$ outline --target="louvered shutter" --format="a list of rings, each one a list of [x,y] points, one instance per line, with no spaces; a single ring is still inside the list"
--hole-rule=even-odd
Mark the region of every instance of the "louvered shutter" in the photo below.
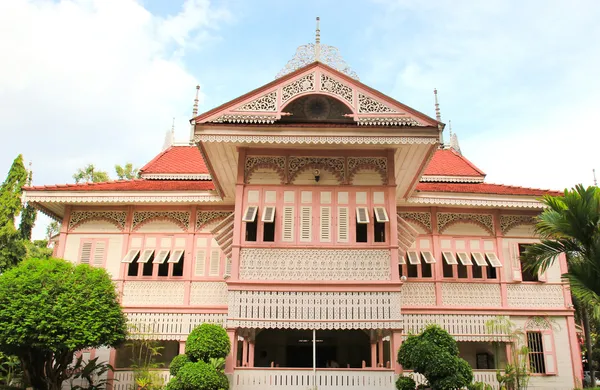
[[[257,206],[248,206],[244,214],[242,221],[245,222],[254,222],[257,214],[258,208]]]
[[[219,274],[220,262],[220,250],[216,249],[212,249],[211,251],[209,269],[209,276],[218,276]]]
[[[143,251],[138,261],[140,263],[147,263],[151,257],[154,252],[154,249],[147,249]]]
[[[502,265],[499,259],[496,254],[497,253],[491,252],[486,252],[485,254],[492,267],[498,268],[502,266]],[[519,270],[519,274],[520,276],[520,272]]]
[[[124,263],[132,263],[138,254],[140,250],[138,249],[130,249],[122,261]]]
[[[95,243],[94,252],[93,265],[97,267],[99,267],[103,266],[106,253],[106,242],[104,241],[96,241]]]
[[[556,353],[554,344],[553,335],[551,330],[545,330],[541,332],[542,334],[542,340],[544,359],[545,367],[547,375],[557,375],[556,360]]]
[[[422,251],[421,253],[426,264],[432,264],[436,263],[436,260],[431,251]]]
[[[349,240],[349,211],[348,207],[338,207],[337,220],[337,241],[340,242],[347,243]]]
[[[312,241],[312,206],[302,206],[300,209],[300,242],[308,242]]]
[[[268,206],[264,208],[261,220],[266,223],[270,223],[274,222],[275,214],[275,207],[273,206]]]
[[[488,265],[482,253],[478,252],[474,252],[471,254],[476,264],[479,266],[486,266]]]
[[[468,266],[472,265],[472,262],[470,256],[465,252],[457,252],[457,256],[463,266]]]
[[[446,261],[447,264],[450,265],[454,265],[458,264],[453,252],[445,251],[441,253],[443,254],[443,256]]]
[[[92,254],[92,247],[93,243],[91,241],[87,241],[82,243],[80,253],[80,257],[79,259],[81,264],[90,264],[90,262]]]
[[[320,211],[320,242],[331,242],[331,207],[327,206],[321,206]]]
[[[389,222],[388,214],[387,213],[386,209],[383,207],[375,207],[374,210],[376,221],[380,223]]]
[[[360,224],[367,224],[369,223],[369,219],[368,210],[366,207],[357,207],[356,210],[356,222]]]
[[[154,264],[163,264],[165,261],[170,251],[165,249],[158,251],[153,261]]]
[[[225,269],[224,277],[229,277],[231,276],[231,272],[232,262],[231,257],[230,259],[229,257],[225,259],[226,266]]]
[[[178,249],[173,251],[168,261],[168,263],[178,263],[180,260],[184,252],[184,250],[182,249]]]
[[[196,252],[195,274],[195,276],[204,276],[205,272],[206,258],[206,250],[204,249],[197,249]]]
[[[282,241],[289,242],[294,242],[294,206],[285,206],[283,209],[283,228]]]
[[[412,265],[420,264],[421,263],[419,253],[414,251],[409,251],[407,252],[409,263]]]
[[[514,243],[516,244],[511,244],[509,248],[511,261],[512,265],[512,271],[513,281],[520,282],[522,281],[521,263],[519,257],[519,251],[518,244]]]

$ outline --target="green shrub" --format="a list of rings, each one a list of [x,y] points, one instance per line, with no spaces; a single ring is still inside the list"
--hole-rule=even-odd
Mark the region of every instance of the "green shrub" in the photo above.
[[[169,371],[172,376],[176,376],[179,371],[181,367],[190,361],[189,357],[185,354],[182,354],[175,356],[172,360],[170,364]]]
[[[398,353],[398,362],[405,368],[424,375],[432,389],[437,390],[463,388],[471,384],[473,378],[472,369],[466,361],[458,357],[458,349],[457,344],[453,337],[437,325],[430,325],[419,335],[410,335],[402,345]]]
[[[171,381],[169,385],[173,382],[175,387],[169,386],[169,390],[227,390],[229,385],[228,382],[224,384],[223,378],[227,379],[225,376],[219,373],[209,364],[202,362],[198,362],[194,363],[188,362],[180,369],[175,381]]]
[[[467,390],[493,390],[493,387],[490,385],[483,382],[475,382],[468,386],[467,385]]]
[[[415,390],[416,388],[416,383],[411,377],[407,377],[399,376],[396,382],[396,389],[399,390]]]
[[[225,329],[218,325],[208,324],[202,324],[194,329],[190,334],[187,339],[185,351],[191,361],[197,362],[198,361],[208,362],[212,358],[226,358],[230,351],[231,346],[229,338]]]

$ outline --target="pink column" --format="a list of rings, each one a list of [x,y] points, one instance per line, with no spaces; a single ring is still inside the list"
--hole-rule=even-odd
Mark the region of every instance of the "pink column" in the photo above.
[[[185,348],[186,342],[184,341],[179,341],[179,354],[185,354]]]
[[[241,361],[242,367],[247,367],[248,346],[248,342],[246,337],[245,337],[242,344],[242,363]]]
[[[252,340],[253,341],[249,342],[248,362],[248,367],[254,367],[254,358],[255,346],[255,342]]]
[[[65,212],[63,220],[61,226],[59,237],[58,248],[56,251],[56,256],[63,259],[66,246],[66,241],[71,211],[71,206],[67,205],[65,208]]]
[[[402,343],[402,338],[400,330],[394,330],[392,333],[390,347],[392,358],[391,360],[392,368],[394,368],[394,372],[397,374],[401,374],[403,370],[401,365],[396,362],[396,356],[399,349]]]
[[[227,329],[227,332],[230,340],[231,346],[231,350],[229,354],[226,358],[225,372],[231,374],[234,372],[236,352],[236,333],[235,329]]]
[[[581,362],[581,350],[579,342],[575,325],[574,316],[569,316],[566,318],[567,322],[567,329],[568,331],[571,356],[573,370],[574,382],[573,386],[577,388],[581,382],[582,384],[582,372],[583,368]]]
[[[380,364],[383,368],[385,365],[383,351],[383,338],[380,338],[379,342],[378,343],[379,348],[378,355],[378,367]]]
[[[371,344],[371,366],[372,368],[376,368],[377,364],[377,350],[376,352],[377,346],[377,342],[375,341],[374,340]]]

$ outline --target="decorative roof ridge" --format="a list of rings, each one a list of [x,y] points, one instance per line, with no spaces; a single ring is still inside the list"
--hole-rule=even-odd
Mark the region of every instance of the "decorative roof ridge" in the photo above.
[[[25,191],[40,191],[56,189],[73,188],[82,188],[86,187],[92,189],[99,186],[103,185],[112,184],[122,184],[136,182],[146,182],[157,181],[155,180],[150,180],[143,178],[136,179],[122,180],[114,180],[101,182],[89,183],[91,182],[81,183],[76,183],[56,184],[52,185],[30,186],[24,186],[23,189]],[[169,181],[195,182],[200,180],[180,180],[174,179]],[[208,182],[213,180],[203,180],[201,181]]]
[[[541,191],[551,192],[563,194],[563,192],[558,190],[554,190],[546,188],[528,187],[507,184],[495,183],[478,183],[481,184],[488,185],[499,186],[518,189],[534,190]]]
[[[501,187],[509,189],[516,189],[536,191],[545,192],[549,194],[562,195],[562,192],[557,190],[521,186],[495,183],[479,182],[480,183],[464,182],[443,183],[437,182],[425,182],[424,184],[445,184],[457,186],[490,186]],[[540,196],[538,195],[513,194],[516,196]],[[417,189],[417,191],[422,192],[435,192],[433,191],[421,190]],[[444,191],[434,191],[437,192],[446,192]]]
[[[439,182],[444,183],[442,182],[461,183],[484,183],[484,177],[478,176],[456,175],[446,174],[444,175],[423,175],[420,180],[420,182]]]
[[[162,180],[169,180],[202,181],[212,181],[211,175],[206,173],[193,174],[187,173],[150,173],[146,174],[142,173],[140,178],[147,180],[159,181]]]
[[[191,119],[190,122],[192,123],[201,121],[210,117],[218,112],[239,104],[253,96],[268,90],[293,78],[313,68],[320,67],[347,82],[355,85],[367,92],[385,101],[390,104],[395,105],[400,107],[408,113],[412,114],[421,118],[438,124],[444,126],[446,125],[429,116],[371,87],[319,61],[316,61],[285,75],[266,84],[240,96],[222,104]]]

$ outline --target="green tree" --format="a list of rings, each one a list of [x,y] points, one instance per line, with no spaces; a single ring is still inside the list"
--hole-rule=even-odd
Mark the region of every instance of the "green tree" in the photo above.
[[[19,227],[19,231],[22,239],[27,240],[31,240],[32,232],[35,222],[37,216],[37,212],[35,208],[31,204],[27,203],[22,212]],[[32,182],[32,172],[29,170],[27,182],[27,185],[30,186]]]
[[[61,228],[61,224],[60,223],[56,221],[52,221],[46,228],[46,238],[48,241],[54,236],[59,233]]]
[[[21,234],[15,228],[12,221],[10,221],[4,225],[0,225],[0,273],[5,271],[16,265],[26,257],[27,253],[26,241],[21,239]]]
[[[420,335],[409,335],[398,351],[398,361],[405,369],[411,369],[424,376],[432,390],[448,390],[459,389],[469,386],[473,380],[472,369],[464,359],[458,357],[459,353],[457,343],[449,333],[437,325],[428,325]],[[406,382],[401,384],[406,387]]]
[[[27,259],[0,276],[0,352],[19,357],[27,383],[37,390],[60,390],[63,381],[71,375],[69,368],[77,351],[84,349],[105,346],[114,347],[123,342],[126,336],[126,318],[119,304],[113,283],[105,270],[84,265],[75,265],[62,259]]]
[[[0,189],[0,225],[4,225],[10,222],[14,225],[14,219],[19,215],[22,208],[21,198],[22,192],[22,188],[26,183],[28,179],[28,175],[23,163],[23,159],[22,155],[18,155],[13,162],[10,168],[7,176]]]
[[[76,183],[83,182],[93,182],[93,183],[110,181],[108,173],[104,171],[97,170],[93,164],[89,164],[83,168],[78,169],[76,173],[73,175],[73,179],[74,179]]]
[[[585,334],[590,375],[594,379],[594,370],[589,319],[590,312],[598,319],[600,315],[600,189],[596,187],[584,188],[581,184],[570,190],[565,189],[563,196],[553,196],[547,195],[542,198],[542,203],[547,207],[537,218],[535,230],[540,237],[540,243],[529,246],[520,258],[527,268],[534,272],[543,272],[555,262],[559,255],[564,254],[567,260],[568,272],[562,276],[570,282],[572,294],[581,306],[581,311]]]
[[[128,163],[123,166],[119,165],[115,165],[115,171],[119,180],[130,180],[139,177],[139,170],[136,168],[134,168],[132,163]]]

